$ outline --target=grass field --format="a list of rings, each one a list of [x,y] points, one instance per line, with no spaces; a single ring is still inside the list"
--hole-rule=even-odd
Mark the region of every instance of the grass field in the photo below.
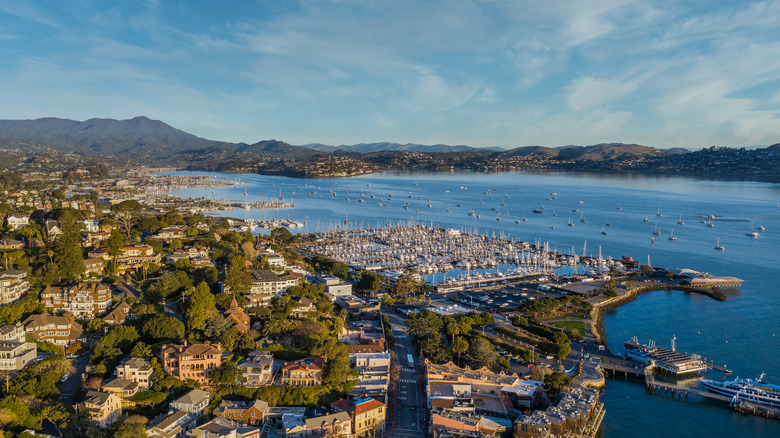
[[[585,323],[581,320],[566,320],[564,321],[559,321],[551,322],[551,324],[561,328],[565,330],[570,331],[576,329],[582,334],[586,333],[585,330]]]

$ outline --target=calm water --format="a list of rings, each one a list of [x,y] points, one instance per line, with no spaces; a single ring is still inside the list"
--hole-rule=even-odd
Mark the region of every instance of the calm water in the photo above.
[[[641,262],[671,268],[683,267],[718,275],[732,275],[746,280],[741,292],[722,302],[678,292],[651,292],[605,316],[604,324],[610,350],[623,351],[622,343],[636,334],[643,343],[652,338],[660,345],[668,347],[672,336],[677,336],[678,351],[695,352],[735,371],[737,376],[756,377],[763,371],[769,382],[780,383],[780,307],[776,283],[780,276],[780,208],[780,186],[772,184],[699,181],[694,179],[556,174],[492,173],[385,173],[356,178],[305,180],[253,175],[222,175],[226,178],[244,178],[248,185],[211,191],[179,190],[177,195],[210,197],[245,202],[282,196],[298,205],[290,210],[236,210],[225,214],[233,217],[261,219],[291,218],[305,223],[304,232],[343,226],[346,218],[355,227],[410,220],[489,233],[503,233],[526,241],[543,240],[561,252],[597,254],[600,248],[604,257],[630,255]],[[780,422],[734,413],[729,408],[710,401],[680,401],[646,394],[641,383],[610,379],[602,399],[609,410],[600,436],[608,437],[780,436]],[[699,221],[712,214],[716,216],[711,228]],[[752,226],[761,234],[756,240],[745,235]],[[718,238],[726,251],[714,250]],[[667,240],[672,231],[679,241]],[[663,235],[652,236],[656,226]],[[481,219],[467,215],[472,209]],[[543,207],[544,214],[531,213]]]

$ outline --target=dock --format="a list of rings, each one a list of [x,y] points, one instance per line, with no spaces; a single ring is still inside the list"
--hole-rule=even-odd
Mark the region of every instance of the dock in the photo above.
[[[701,360],[700,356],[694,354],[688,355],[677,352],[674,348],[674,342],[672,350],[657,346],[652,341],[647,345],[641,345],[635,338],[630,341],[624,343],[627,357],[635,360],[641,363],[648,364],[653,363],[656,367],[661,369],[674,375],[681,375],[699,373],[707,370],[710,366],[705,362]]]

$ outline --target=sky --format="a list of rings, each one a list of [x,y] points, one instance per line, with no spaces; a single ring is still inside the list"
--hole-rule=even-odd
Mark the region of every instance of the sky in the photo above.
[[[482,0],[409,1],[331,0],[301,1],[19,1],[0,2],[0,119],[32,119],[41,117],[126,119],[143,115],[207,139],[250,143],[273,138],[297,145],[321,143],[333,145],[380,142],[490,146],[498,147],[584,145],[608,142],[636,143],[660,148],[769,145],[780,142],[780,1]]]

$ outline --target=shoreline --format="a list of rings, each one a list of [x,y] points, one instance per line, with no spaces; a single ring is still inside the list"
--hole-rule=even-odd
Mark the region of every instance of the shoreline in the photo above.
[[[625,294],[604,301],[593,305],[590,314],[589,330],[596,342],[601,344],[606,345],[606,336],[603,330],[603,320],[604,312],[610,310],[618,308],[633,301],[640,295],[647,292],[662,290],[675,290],[703,295],[707,296],[717,301],[726,301],[726,295],[722,292],[713,287],[693,288],[695,287],[669,284],[659,284],[655,283],[650,285],[643,285],[626,290]]]

